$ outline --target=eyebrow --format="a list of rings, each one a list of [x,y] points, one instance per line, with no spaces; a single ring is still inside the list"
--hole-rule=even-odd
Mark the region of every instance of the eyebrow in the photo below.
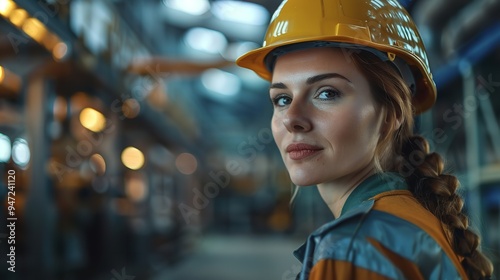
[[[337,73],[324,73],[326,74],[322,74],[310,77],[306,80],[306,84],[309,85],[313,84],[326,79],[335,78],[340,78],[345,80],[350,83],[352,83],[349,79],[342,75]],[[279,89],[287,89],[287,87],[284,83],[278,82],[280,83],[275,83],[271,84],[270,89],[274,88]]]

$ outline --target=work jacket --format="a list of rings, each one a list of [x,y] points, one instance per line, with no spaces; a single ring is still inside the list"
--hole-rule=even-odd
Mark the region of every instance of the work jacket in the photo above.
[[[468,279],[460,263],[461,258],[454,253],[449,241],[449,234],[444,230],[440,221],[420,204],[408,189],[404,178],[396,173],[382,173],[371,176],[361,183],[349,196],[342,210],[340,217],[322,226],[309,236],[306,243],[293,253],[302,263],[302,269],[297,279],[301,280],[360,279],[364,280],[393,279]]]

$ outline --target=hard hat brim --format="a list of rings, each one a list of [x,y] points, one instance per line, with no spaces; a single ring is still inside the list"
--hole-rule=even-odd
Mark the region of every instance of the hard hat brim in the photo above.
[[[249,69],[253,71],[260,77],[271,82],[272,74],[265,62],[268,55],[274,50],[280,47],[300,43],[316,41],[337,42],[340,48],[344,47],[349,48],[353,45],[359,45],[365,47],[370,47],[381,52],[391,53],[403,59],[415,71],[411,71],[416,75],[427,72],[425,65],[418,56],[412,54],[396,46],[390,46],[377,44],[373,42],[360,40],[354,40],[350,38],[333,37],[329,38],[323,36],[315,38],[313,37],[305,39],[289,40],[285,42],[262,47],[248,52],[237,59],[236,64],[241,67]],[[436,87],[433,81],[421,76],[415,94],[412,98],[412,102],[415,110],[415,115],[427,110],[435,103],[436,97]]]

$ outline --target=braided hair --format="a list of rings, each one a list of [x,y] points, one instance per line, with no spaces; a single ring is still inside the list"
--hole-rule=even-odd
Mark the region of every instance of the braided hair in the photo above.
[[[461,263],[469,278],[470,279],[488,279],[492,277],[493,266],[490,260],[479,251],[480,237],[470,229],[467,216],[463,211],[464,201],[457,192],[459,185],[457,177],[443,172],[444,166],[443,160],[438,153],[430,152],[429,144],[427,140],[421,136],[413,134],[413,114],[410,90],[396,69],[388,63],[383,62],[376,56],[368,52],[361,51],[350,54],[357,67],[369,80],[375,101],[386,114],[385,127],[376,149],[375,162],[376,168],[380,171],[396,171],[403,175],[411,191],[417,200],[429,211],[440,220],[449,234],[450,242],[455,253],[461,257]]]

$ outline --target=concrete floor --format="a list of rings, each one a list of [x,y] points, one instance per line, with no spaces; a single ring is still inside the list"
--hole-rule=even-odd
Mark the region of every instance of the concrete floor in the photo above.
[[[157,280],[254,280],[291,280],[295,279],[295,275],[300,271],[300,264],[292,254],[293,250],[300,246],[303,240],[293,239],[285,236],[238,236],[213,235],[203,237],[198,247],[198,250],[178,264],[163,269],[152,279]]]

